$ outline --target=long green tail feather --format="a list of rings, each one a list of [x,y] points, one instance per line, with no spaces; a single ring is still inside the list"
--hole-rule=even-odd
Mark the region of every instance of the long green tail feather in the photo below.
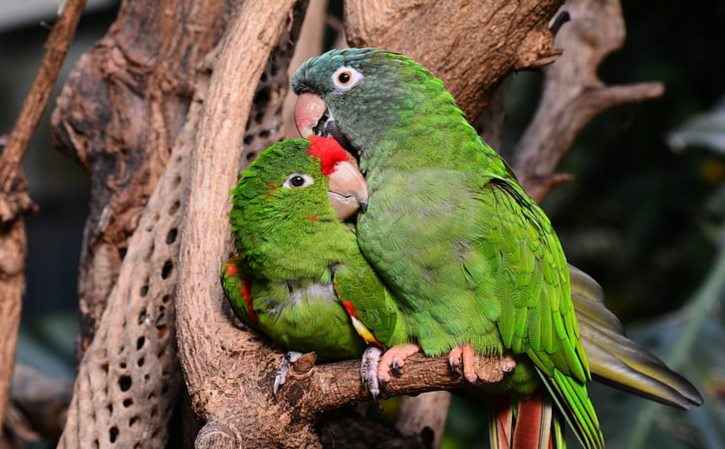
[[[572,296],[583,346],[589,362],[591,372],[595,379],[613,386],[665,404],[685,409],[702,403],[702,398],[693,385],[683,377],[669,369],[662,361],[638,344],[627,338],[623,326],[614,314],[604,306],[602,288],[593,279],[577,268],[570,266]]]
[[[547,376],[537,369],[539,375],[565,420],[574,433],[581,445],[586,449],[604,449],[603,435],[599,429],[599,425],[594,408],[587,394],[586,387],[577,380],[563,374],[556,369],[552,378]]]

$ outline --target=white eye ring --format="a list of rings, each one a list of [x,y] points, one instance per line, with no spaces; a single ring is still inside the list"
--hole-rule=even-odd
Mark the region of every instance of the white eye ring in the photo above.
[[[364,79],[364,75],[352,67],[346,66],[341,66],[336,70],[332,76],[332,81],[337,91],[347,91],[356,85],[360,80]]]
[[[314,184],[314,179],[310,176],[306,174],[294,173],[288,176],[288,177],[282,186],[284,188],[293,189],[306,187],[310,185]],[[300,184],[300,178],[302,182]]]

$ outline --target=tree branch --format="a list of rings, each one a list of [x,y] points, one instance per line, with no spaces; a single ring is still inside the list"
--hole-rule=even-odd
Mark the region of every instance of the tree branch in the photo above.
[[[50,33],[41,65],[5,147],[0,156],[0,423],[3,422],[13,368],[22,297],[25,285],[24,271],[26,248],[26,239],[24,223],[24,216],[33,210],[34,206],[28,194],[27,187],[20,171],[20,165],[29,143],[45,108],[85,5],[85,0],[70,0],[62,15]]]
[[[600,64],[608,55],[623,46],[626,32],[620,4],[618,0],[570,0],[563,8],[570,13],[571,21],[563,26],[557,35],[555,44],[564,49],[564,54],[556,63],[546,68],[543,94],[535,116],[516,148],[513,166],[525,189],[534,199],[539,200],[554,186],[569,179],[568,175],[554,174],[556,165],[570,147],[578,134],[594,117],[607,109],[620,104],[647,101],[661,96],[665,87],[659,82],[642,83],[622,86],[606,86],[596,75]]]
[[[461,0],[437,1],[413,0],[372,0],[368,1],[346,0],[345,5],[345,22],[348,39],[354,47],[379,47],[408,55],[442,78],[464,112],[472,121],[485,108],[499,82],[511,71],[538,67],[553,62],[560,52],[552,49],[553,40],[548,24],[562,0],[524,0],[513,2],[506,0],[495,0],[484,3]]]

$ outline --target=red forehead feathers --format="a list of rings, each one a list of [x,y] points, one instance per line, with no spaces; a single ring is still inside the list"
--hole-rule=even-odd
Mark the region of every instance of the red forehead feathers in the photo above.
[[[320,159],[322,173],[327,176],[333,173],[336,169],[336,164],[342,162],[348,161],[349,158],[348,154],[340,144],[332,137],[323,137],[312,135],[308,137],[311,143],[306,154]]]

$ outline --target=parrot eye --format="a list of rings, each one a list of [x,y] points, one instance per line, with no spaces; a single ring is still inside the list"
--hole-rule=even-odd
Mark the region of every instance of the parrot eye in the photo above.
[[[332,76],[332,81],[337,90],[342,91],[346,91],[354,86],[365,77],[362,74],[353,68],[351,67],[343,66],[338,68]]]
[[[304,174],[292,173],[287,179],[284,183],[282,187],[291,189],[305,187],[310,185],[314,183],[314,179],[308,175]]]

